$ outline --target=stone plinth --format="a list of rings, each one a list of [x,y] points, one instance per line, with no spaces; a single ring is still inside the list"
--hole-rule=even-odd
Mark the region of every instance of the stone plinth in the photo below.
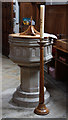
[[[20,70],[21,82],[20,86],[19,86],[13,95],[13,101],[18,104],[16,105],[27,107],[34,107],[38,105],[39,99],[39,85],[40,73],[39,75],[40,69],[40,50],[39,46],[37,42],[40,39],[34,36],[27,36],[27,37],[17,34],[12,34],[9,36],[10,50],[10,55],[9,55],[11,60],[20,66]],[[46,62],[52,58],[52,53],[51,55],[52,49],[51,45],[44,48],[44,62]],[[49,101],[50,94],[47,92],[45,87],[44,86],[45,103],[48,103]]]

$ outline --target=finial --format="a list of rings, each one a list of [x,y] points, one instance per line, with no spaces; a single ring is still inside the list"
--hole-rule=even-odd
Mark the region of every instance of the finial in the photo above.
[[[32,15],[31,17],[31,27],[32,25]]]

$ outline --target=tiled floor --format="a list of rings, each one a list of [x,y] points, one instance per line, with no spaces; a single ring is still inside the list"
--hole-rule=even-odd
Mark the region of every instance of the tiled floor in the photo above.
[[[42,116],[34,114],[34,108],[27,108],[14,106],[16,105],[12,103],[11,99],[13,94],[15,90],[15,88],[17,88],[19,86],[20,82],[20,70],[18,66],[9,59],[7,57],[3,56],[2,61],[2,118],[28,118],[26,119],[31,118],[66,118],[66,98],[65,85],[62,84],[64,83],[53,81],[55,80],[51,81],[53,80],[51,79],[46,76],[45,84],[46,84],[47,89],[50,93],[51,97],[50,96],[50,101],[47,105],[48,109],[49,107],[50,113],[48,115]],[[1,96],[0,98],[1,100]]]

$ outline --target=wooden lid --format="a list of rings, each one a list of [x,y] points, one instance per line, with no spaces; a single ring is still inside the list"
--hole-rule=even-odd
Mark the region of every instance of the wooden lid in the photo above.
[[[17,34],[9,34],[9,37],[16,38],[23,38],[28,39],[26,38],[31,39],[29,38],[34,39],[40,39],[40,35],[38,33],[36,36],[30,35],[22,35],[19,33],[15,33]],[[50,37],[54,39],[58,39],[57,38],[56,36],[52,34],[44,33],[44,38],[49,38]]]
[[[25,38],[31,39],[29,38],[34,39],[40,39],[40,35],[33,36],[31,35],[22,35],[19,33],[15,33],[17,34],[9,34],[9,37],[16,38],[24,38],[27,39]]]
[[[31,17],[31,24],[28,28],[28,29],[21,33],[11,34],[10,33],[9,37],[16,38],[23,38],[28,39],[26,38],[31,39],[29,38],[34,39],[40,39],[40,32],[37,31],[34,27],[33,25],[32,27],[32,15]],[[46,33],[44,33],[44,38],[49,38],[49,37],[57,39],[58,38],[54,35]]]

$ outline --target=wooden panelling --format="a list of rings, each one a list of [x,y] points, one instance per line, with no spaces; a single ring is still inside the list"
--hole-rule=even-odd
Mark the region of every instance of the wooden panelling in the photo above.
[[[8,39],[8,35],[13,32],[13,26],[12,15],[13,17],[12,12],[12,3],[8,2],[4,2],[3,4],[2,2],[2,54],[8,56],[9,54],[9,46]]]
[[[45,31],[50,33],[57,34],[66,34],[66,5],[54,5],[50,6],[52,5],[47,5],[46,8],[46,18],[45,27]]]
[[[66,30],[67,40],[68,38],[68,3],[66,6]]]

